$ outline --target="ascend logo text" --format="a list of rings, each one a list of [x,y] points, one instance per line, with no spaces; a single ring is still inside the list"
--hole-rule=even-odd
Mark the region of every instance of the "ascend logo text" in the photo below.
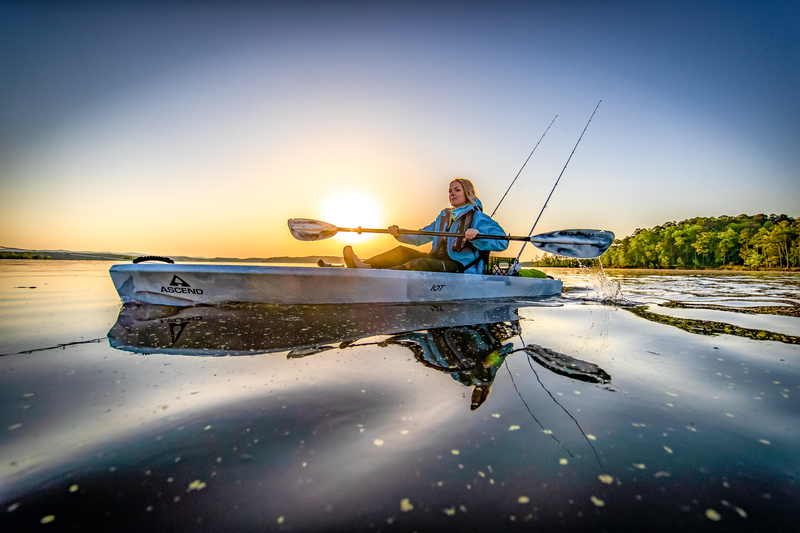
[[[203,290],[198,288],[191,288],[190,284],[178,276],[174,274],[169,286],[161,286],[161,293],[171,293],[194,294],[203,294]]]

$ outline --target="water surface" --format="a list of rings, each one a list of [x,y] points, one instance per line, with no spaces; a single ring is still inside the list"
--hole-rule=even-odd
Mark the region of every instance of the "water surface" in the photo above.
[[[58,530],[345,530],[424,531],[442,528],[470,531],[503,530],[675,530],[794,531],[797,524],[800,367],[797,341],[800,276],[793,274],[675,274],[550,270],[566,282],[562,297],[527,301],[381,306],[229,306],[180,309],[154,306],[120,306],[103,262],[2,261],[0,275],[0,526],[10,531],[46,526]]]

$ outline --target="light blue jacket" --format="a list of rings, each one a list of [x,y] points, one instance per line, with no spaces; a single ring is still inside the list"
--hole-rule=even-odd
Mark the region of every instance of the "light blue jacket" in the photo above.
[[[487,251],[501,251],[507,249],[509,244],[508,240],[476,239],[467,242],[472,246],[467,245],[462,250],[457,252],[452,249],[456,238],[447,237],[447,250],[449,257],[465,266],[475,260],[479,256],[476,250]],[[452,233],[457,233],[460,225],[459,220],[469,212],[474,211],[471,227],[477,230],[480,234],[495,235],[507,235],[502,227],[474,205],[469,209],[465,210],[451,225],[448,231]],[[400,235],[397,240],[405,244],[419,246],[433,242],[431,251],[435,250],[441,237],[436,237],[421,235]],[[440,231],[443,218],[446,226],[447,208],[439,214],[434,222],[420,230],[425,231]],[[465,271],[465,273],[480,274],[484,272],[484,261],[482,260]]]

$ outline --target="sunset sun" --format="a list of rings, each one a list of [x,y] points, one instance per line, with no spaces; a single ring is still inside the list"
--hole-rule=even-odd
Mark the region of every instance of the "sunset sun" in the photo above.
[[[381,218],[378,206],[372,199],[360,193],[352,192],[345,192],[330,198],[326,203],[323,209],[323,221],[342,227],[357,227],[372,228],[381,227]],[[363,242],[374,235],[340,232],[336,237],[345,242]]]

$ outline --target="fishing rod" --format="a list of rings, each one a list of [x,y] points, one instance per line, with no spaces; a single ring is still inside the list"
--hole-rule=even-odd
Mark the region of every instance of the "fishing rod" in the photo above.
[[[543,212],[546,208],[549,201],[559,182],[571,159],[576,149],[595,114],[602,100],[600,100],[597,105],[585,127],[578,140],[553,187],[544,204],[544,205],[528,235],[529,236],[532,234]],[[527,243],[528,242],[524,242],[516,259],[516,263],[518,264],[523,251]]]
[[[531,152],[512,182],[507,190],[489,217],[493,217],[505,198],[508,193],[513,186],[519,176],[529,160],[532,156],[538,146],[556,119],[558,115],[556,115]]]
[[[600,460],[599,455],[586,434],[578,422],[556,398],[553,395],[545,386],[539,377],[538,374],[532,365],[530,354],[527,361],[530,368],[533,372],[537,380],[545,391],[558,406],[573,420],[586,441],[594,453],[599,466],[602,468],[602,464]]]
[[[529,407],[527,403],[522,396],[516,384],[512,373],[508,364],[505,365],[511,379],[513,386],[519,397],[522,402],[533,419],[539,426],[544,432],[546,432],[545,428],[532,412]],[[549,434],[552,439],[554,439],[571,457],[575,457],[558,438],[551,432]]]

